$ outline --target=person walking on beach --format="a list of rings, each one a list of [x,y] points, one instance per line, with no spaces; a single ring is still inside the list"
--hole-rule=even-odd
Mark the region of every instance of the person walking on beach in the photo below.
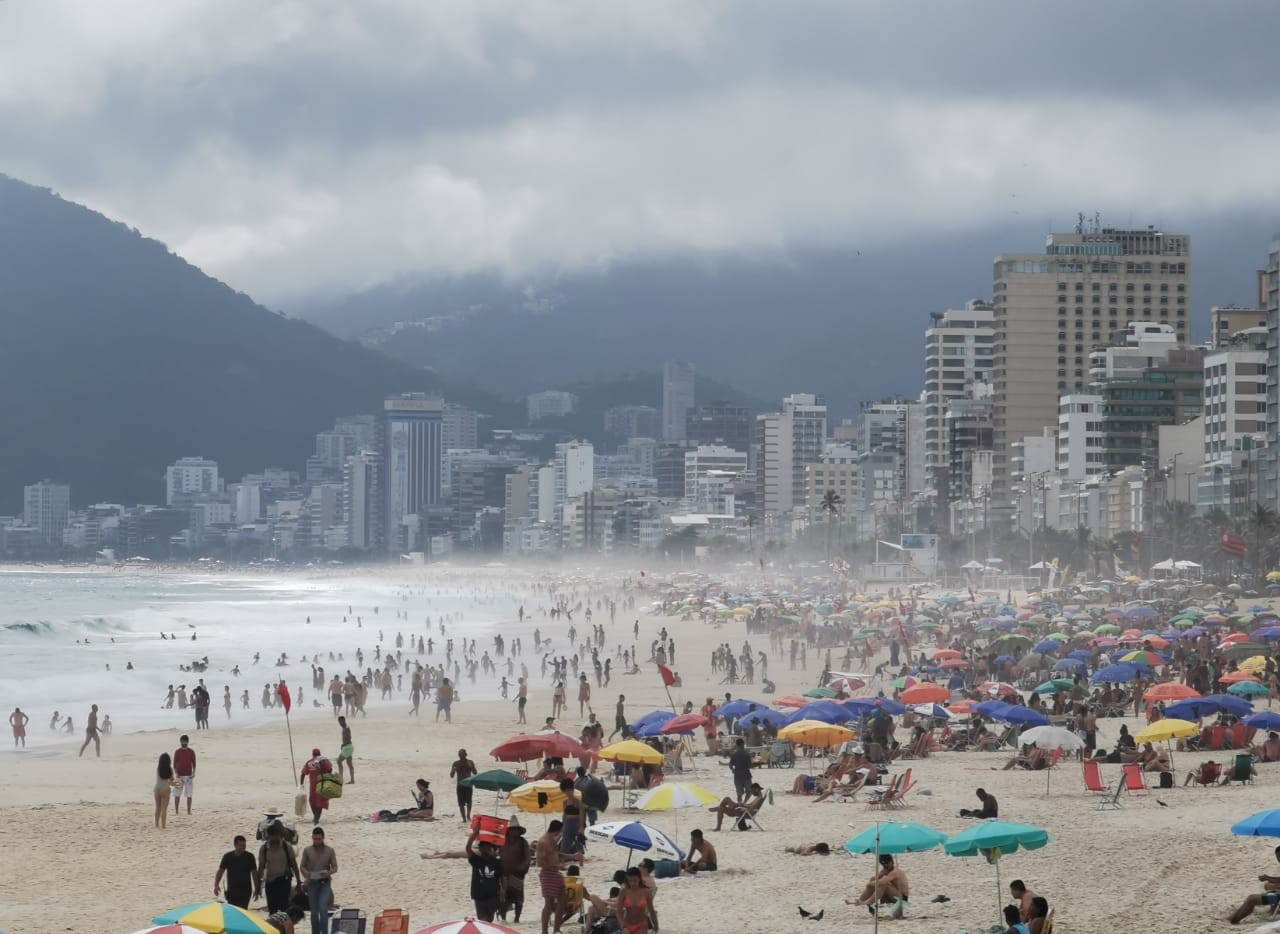
[[[167,826],[167,807],[172,790],[172,783],[175,778],[169,753],[162,753],[159,757],[156,773],[156,779],[153,789],[153,795],[155,803],[154,823],[156,828],[163,829]]]
[[[579,676],[578,697],[580,712],[580,717],[584,715],[584,711],[590,704],[591,690],[587,675],[584,673]]]
[[[176,816],[179,812],[184,793],[187,801],[187,814],[191,813],[194,780],[196,767],[196,753],[189,745],[189,737],[185,734],[180,737],[180,745],[173,755],[173,765],[179,784],[175,789],[174,800]]]
[[[462,820],[467,823],[471,818],[473,790],[471,786],[462,784],[464,780],[476,774],[478,770],[474,762],[468,758],[466,749],[458,749],[458,759],[451,765],[450,777],[457,779],[456,796]]]
[[[225,899],[228,904],[247,910],[252,896],[261,889],[261,879],[254,855],[247,852],[247,839],[242,835],[236,835],[233,840],[233,849],[222,856],[215,878],[214,897],[218,898],[221,893],[221,884],[225,875],[227,882]]]
[[[306,883],[306,890],[311,919],[312,934],[325,934],[328,930],[329,912],[333,899],[331,880],[338,870],[335,850],[326,844],[324,830],[318,826],[313,829],[312,844],[304,849],[299,860],[299,868],[303,879]]]
[[[14,711],[9,718],[9,722],[12,728],[15,749],[20,746],[25,748],[26,727],[29,722],[30,717],[19,708],[21,707],[15,707]]]
[[[451,705],[454,698],[454,689],[449,678],[443,678],[441,684],[436,691],[436,711],[435,722],[439,721],[441,712],[443,712],[447,723],[451,723]]]
[[[273,821],[268,828],[265,841],[260,848],[257,859],[259,888],[255,895],[265,894],[268,914],[286,910],[289,905],[293,879],[300,879],[295,852],[285,838],[282,824],[278,821]]]
[[[526,708],[528,696],[528,688],[526,680],[523,676],[518,679],[518,687],[516,700],[518,711],[518,724],[527,724],[526,713]]]
[[[308,801],[313,815],[313,824],[319,824],[321,812],[329,808],[329,799],[319,793],[318,787],[320,775],[332,772],[332,764],[323,757],[319,748],[313,748],[312,757],[304,764],[299,784],[309,781]]]
[[[620,694],[615,710],[615,727],[608,737],[608,741],[612,742],[614,736],[625,729],[627,726],[625,714],[625,695]]]
[[[100,735],[98,727],[98,705],[93,704],[87,720],[85,734],[85,740],[79,751],[79,756],[82,757],[85,750],[91,742],[94,744],[96,756],[100,757]]]
[[[354,783],[354,769],[353,760],[354,750],[351,730],[344,715],[338,718],[338,723],[341,728],[340,754],[337,760],[337,773],[341,776],[343,762],[346,762],[350,775],[349,783]]]

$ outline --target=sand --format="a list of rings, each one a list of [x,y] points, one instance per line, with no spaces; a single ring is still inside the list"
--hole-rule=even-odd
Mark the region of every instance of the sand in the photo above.
[[[251,837],[256,822],[267,808],[290,810],[294,789],[284,722],[252,729],[231,727],[215,705],[211,731],[191,734],[200,758],[194,814],[170,815],[167,830],[153,829],[151,790],[156,756],[176,747],[180,729],[110,737],[100,759],[75,757],[79,741],[0,758],[0,927],[10,934],[51,934],[64,931],[131,932],[147,926],[155,913],[211,897],[217,863],[237,832]],[[1010,854],[999,863],[1003,882],[1019,877],[1055,907],[1059,932],[1228,930],[1225,917],[1247,893],[1258,890],[1257,874],[1278,872],[1270,840],[1233,838],[1230,823],[1273,804],[1279,766],[1262,766],[1255,786],[1175,789],[1124,798],[1121,811],[1097,812],[1074,763],[1063,761],[1046,795],[1044,773],[991,771],[1005,760],[1001,754],[941,753],[911,764],[919,784],[896,817],[955,833],[971,825],[955,813],[974,804],[973,790],[981,785],[999,797],[1002,818],[1046,827],[1053,841],[1040,851]],[[402,695],[394,703],[371,700],[369,717],[354,722],[357,778],[322,821],[341,864],[334,885],[337,902],[369,912],[395,906],[410,911],[414,928],[470,914],[469,869],[463,861],[422,861],[419,852],[462,847],[465,839],[447,770],[458,748],[465,746],[482,769],[494,765],[487,751],[518,730],[512,702],[469,699],[455,706],[453,724],[410,718]],[[657,900],[663,931],[807,931],[796,909],[825,910],[824,924],[871,930],[867,910],[843,905],[872,872],[872,857],[794,857],[781,852],[786,845],[823,839],[836,847],[878,818],[864,803],[817,802],[786,793],[800,769],[759,769],[755,777],[775,794],[760,816],[766,831],[713,833],[722,872],[661,882]],[[906,919],[881,925],[924,932],[979,931],[997,920],[995,869],[982,860],[950,858],[936,851],[902,857],[913,890]],[[741,646],[745,625],[641,617],[641,646],[666,624],[677,639],[683,687],[672,690],[677,702],[722,696],[725,689],[709,671],[710,650],[721,641]],[[372,811],[406,807],[414,778],[431,779],[441,819],[434,823],[371,824]],[[613,678],[632,717],[668,702],[655,669],[649,664],[642,675]],[[328,718],[308,718],[293,724],[298,765],[314,745],[335,756],[339,728]],[[626,851],[594,844],[584,873],[589,888],[604,894],[610,874],[626,862]],[[788,670],[785,658],[772,657],[769,672],[780,694],[812,687],[821,662],[810,652],[808,672]],[[702,757],[690,779],[720,794],[732,789],[728,770]],[[534,729],[550,711],[550,690],[527,658],[534,679],[527,718]],[[693,826],[714,827],[705,812],[683,811],[678,822],[682,844]],[[597,715],[611,725],[616,691],[594,690]],[[535,884],[520,930],[538,930]],[[671,812],[643,817],[669,833],[677,827]],[[1099,741],[1109,746],[1123,721],[1106,720]],[[544,822],[538,815],[520,815],[534,839]],[[627,817],[616,792],[607,819]],[[560,722],[571,731],[581,723],[570,691],[573,714]],[[1179,784],[1192,755],[1175,756]],[[497,696],[497,688],[482,684],[466,694]],[[1103,765],[1105,781],[1117,781],[1120,767]],[[750,686],[732,687],[735,696],[758,697]],[[491,807],[493,795],[477,792],[477,806]]]

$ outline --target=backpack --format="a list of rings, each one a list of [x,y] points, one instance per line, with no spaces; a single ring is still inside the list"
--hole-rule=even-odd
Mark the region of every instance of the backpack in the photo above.
[[[581,790],[583,803],[589,808],[596,811],[606,811],[609,805],[609,793],[607,787],[602,780],[594,776],[587,776],[584,786]]]
[[[329,800],[340,798],[343,792],[343,783],[341,777],[337,773],[329,772],[320,775],[317,780],[316,791],[322,797]]]
[[[269,880],[292,875],[296,878],[299,874],[296,868],[296,859],[288,843],[283,841],[279,849],[270,847],[268,843],[263,843],[258,853],[258,865],[264,879]]]

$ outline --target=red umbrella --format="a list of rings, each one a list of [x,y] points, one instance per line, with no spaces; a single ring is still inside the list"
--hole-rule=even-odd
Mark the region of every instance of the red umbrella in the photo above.
[[[939,667],[945,669],[960,669],[970,667],[970,662],[963,658],[948,658],[940,663]]]
[[[658,731],[663,734],[670,734],[691,733],[707,724],[707,718],[697,713],[682,713],[668,721]]]
[[[838,692],[842,692],[851,694],[865,686],[865,682],[861,679],[846,676],[835,679],[826,685],[828,689]]]
[[[900,693],[898,698],[902,703],[910,705],[946,701],[950,699],[950,691],[944,686],[932,683],[920,683]]]
[[[513,737],[491,750],[491,755],[500,761],[521,762],[552,756],[564,758],[588,756],[590,752],[573,738],[558,732],[551,733],[521,734]]]
[[[997,696],[1005,696],[1018,695],[1019,692],[1017,688],[1005,682],[997,682],[989,681],[981,684],[978,688],[979,692],[986,694]]]
[[[416,934],[519,934],[521,933],[507,926],[492,922],[478,921],[470,918],[466,918],[461,920],[438,923],[419,930]]]
[[[932,656],[934,660],[956,659],[962,656],[961,652],[957,650],[944,648],[936,651]]]
[[[811,699],[792,694],[771,701],[773,706],[782,707],[793,707],[797,708],[806,706],[811,700]]]

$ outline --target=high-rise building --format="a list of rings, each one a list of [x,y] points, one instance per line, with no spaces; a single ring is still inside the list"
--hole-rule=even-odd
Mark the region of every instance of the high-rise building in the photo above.
[[[699,494],[699,484],[706,475],[713,473],[724,475],[728,478],[736,479],[747,472],[747,453],[722,445],[700,445],[688,449],[685,454],[684,498],[691,502],[697,501]]]
[[[591,490],[594,485],[594,447],[590,442],[574,441],[555,445],[555,502],[557,507],[562,507],[566,500],[574,498]]]
[[[46,546],[59,547],[63,544],[63,533],[67,525],[70,512],[70,486],[56,483],[47,479],[24,487],[24,524],[33,530],[39,542]]]
[[[366,551],[384,548],[385,501],[382,492],[383,461],[380,452],[365,450],[351,456],[344,467],[342,498],[341,507],[347,530],[346,544],[352,548]]]
[[[669,442],[685,440],[687,416],[695,403],[694,387],[695,383],[695,371],[692,364],[679,361],[669,361],[664,364],[663,383],[662,440]]]
[[[712,444],[723,445],[739,451],[750,453],[752,445],[754,421],[750,409],[718,400],[695,407],[689,412],[686,421],[686,439],[694,444]]]
[[[756,506],[768,514],[786,513],[805,506],[807,487],[806,466],[820,459],[826,442],[826,403],[821,397],[810,394],[793,394],[784,398],[781,412],[758,415],[756,424],[758,448]]]
[[[1233,305],[1213,306],[1210,311],[1210,345],[1215,348],[1225,343],[1238,332],[1251,329],[1267,327],[1267,312],[1265,307],[1243,307]]]
[[[1232,452],[1259,447],[1265,442],[1268,407],[1267,390],[1267,330],[1258,326],[1238,331],[1218,344],[1204,357],[1204,462],[1211,464],[1230,460]]]
[[[166,506],[187,505],[195,498],[222,492],[217,463],[200,457],[183,457],[165,470]]]
[[[526,397],[527,416],[530,425],[544,418],[555,418],[568,416],[576,410],[578,402],[577,396],[569,392],[554,390],[547,390],[537,393],[531,394]]]
[[[1105,436],[1102,418],[1103,408],[1103,396],[1092,393],[1069,393],[1060,397],[1058,426],[1057,459],[1058,474],[1063,480],[1080,481],[1104,471],[1103,441]]]
[[[426,538],[430,533],[431,511],[441,506],[442,444],[443,403],[439,397],[421,393],[412,393],[386,399],[384,406],[383,445],[386,543],[389,552],[424,551]]]
[[[604,415],[604,428],[605,432],[623,439],[642,438],[657,438],[661,430],[661,413],[653,407],[644,405],[623,405],[608,409]]]
[[[463,405],[446,402],[443,407],[442,422],[442,447],[443,451],[456,450],[470,450],[478,447],[478,414],[473,410]]]
[[[1187,344],[1190,338],[1191,242],[1189,235],[1165,233],[1156,229],[1123,230],[1087,226],[1082,220],[1073,233],[1050,233],[1043,254],[1003,254],[995,258],[993,284],[995,342],[993,427],[994,431],[993,481],[996,497],[1007,501],[1010,493],[1012,445],[1023,437],[1034,435],[1057,422],[1059,394],[1085,391],[1090,383],[1088,352],[1134,320],[1171,324],[1180,343]]]
[[[1118,376],[1095,383],[1093,391],[1102,396],[1102,467],[1109,472],[1128,466],[1142,466],[1158,456],[1158,426],[1178,425],[1203,414],[1204,352],[1202,348],[1170,350],[1164,359],[1134,375]]]
[[[932,325],[925,330],[926,354],[924,401],[924,464],[928,481],[936,490],[939,486],[937,474],[949,464],[945,421],[948,405],[955,400],[972,397],[974,383],[988,383],[991,374],[994,346],[994,306],[988,301],[971,300],[962,308],[932,313]]]

